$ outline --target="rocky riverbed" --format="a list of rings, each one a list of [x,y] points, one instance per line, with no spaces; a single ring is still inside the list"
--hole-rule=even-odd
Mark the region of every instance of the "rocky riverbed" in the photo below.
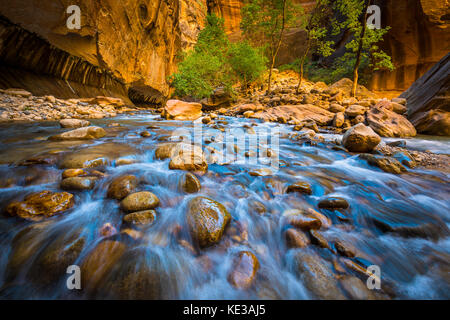
[[[299,123],[226,116],[213,112],[194,121],[166,120],[159,115],[143,111],[111,118],[62,121],[35,121],[18,124],[9,122],[1,123],[0,194],[0,297],[7,298],[234,299],[370,299],[449,298],[449,187],[447,141],[440,141],[441,153],[432,153],[413,146],[410,139],[388,139],[381,137],[369,126],[360,123],[348,129],[344,136],[317,123],[295,128]],[[82,276],[82,290],[68,290],[66,283],[69,265],[79,265]],[[369,290],[366,284],[369,266],[378,266],[381,273],[373,278],[380,281],[381,290]],[[196,141],[194,148],[188,141]]]

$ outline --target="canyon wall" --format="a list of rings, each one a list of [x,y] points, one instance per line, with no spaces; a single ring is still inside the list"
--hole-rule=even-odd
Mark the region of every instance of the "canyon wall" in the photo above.
[[[0,13],[2,20],[0,27],[0,64],[3,71],[0,77],[0,85],[6,87],[14,85],[23,87],[36,94],[49,93],[62,97],[104,94],[123,97],[128,95],[135,102],[160,103],[169,93],[167,78],[176,68],[176,55],[183,49],[193,45],[206,15],[206,1],[174,0],[63,0],[59,1],[47,0],[15,0],[0,3]],[[65,25],[70,15],[66,11],[69,6],[75,4],[81,8],[81,28],[71,30]],[[55,83],[46,90],[53,78]]]
[[[381,7],[382,26],[388,26],[392,28],[381,45],[392,57],[396,70],[392,72],[376,72],[371,82],[370,87],[375,90],[389,90],[402,91],[406,89],[450,51],[450,0],[386,0],[374,2]]]

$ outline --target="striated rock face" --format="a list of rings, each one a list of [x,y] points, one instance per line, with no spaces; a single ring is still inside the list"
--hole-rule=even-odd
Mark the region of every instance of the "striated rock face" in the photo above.
[[[376,72],[371,82],[370,88],[374,90],[392,90],[401,91],[405,90],[444,56],[450,51],[450,7],[448,1],[436,0],[414,0],[398,1],[390,0],[384,1],[378,0],[373,2],[381,7],[382,17],[382,25],[392,27],[381,46],[392,56],[396,69],[392,72]]]
[[[206,1],[168,0],[131,0],[127,1],[99,0],[60,1],[42,0],[19,0],[9,3],[0,3],[0,15],[4,17],[0,25],[0,56],[3,74],[0,85],[6,87],[15,87],[19,85],[40,96],[47,86],[52,93],[67,96],[113,95],[123,97],[129,96],[133,101],[156,103],[162,102],[169,92],[167,78],[175,69],[175,58],[177,53],[194,42],[203,22],[206,11]],[[70,15],[65,12],[71,4],[77,4],[81,10],[81,29],[70,30],[65,24]],[[56,85],[44,76],[62,80]],[[22,80],[24,74],[30,79]]]
[[[224,19],[224,24],[227,34],[236,36],[240,34],[241,9],[244,5],[244,0],[207,0],[208,4],[208,8],[209,12],[216,14]]]
[[[407,99],[408,115],[409,120],[413,123],[419,133],[430,134],[435,135],[450,136],[450,52],[439,62],[424,75],[419,79],[405,92],[400,96]]]

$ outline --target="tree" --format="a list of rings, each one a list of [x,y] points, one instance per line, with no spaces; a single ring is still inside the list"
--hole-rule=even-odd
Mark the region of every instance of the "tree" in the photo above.
[[[338,23],[333,14],[332,5],[329,0],[317,0],[313,9],[309,14],[303,16],[302,27],[306,33],[306,42],[305,49],[298,63],[299,67],[299,82],[297,86],[297,93],[298,93],[303,81],[304,75],[304,65],[309,55],[316,53],[324,57],[328,57],[335,51],[333,47],[335,43],[334,41],[328,39],[329,36],[337,35],[341,29],[341,25]]]
[[[260,77],[265,68],[266,61],[260,50],[253,48],[248,42],[239,42],[235,44],[230,44],[225,32],[223,19],[213,15],[207,17],[207,24],[204,29],[200,32],[197,42],[193,50],[182,54],[178,67],[178,71],[168,78],[175,90],[175,95],[182,97],[191,97],[196,99],[209,98],[217,87],[222,87],[229,95],[233,95],[233,85],[240,81],[243,86],[247,86],[249,82],[254,81]]]
[[[347,52],[340,59],[341,62],[348,61],[354,61],[353,70],[353,81],[352,96],[356,96],[356,92],[358,84],[360,67],[363,61],[367,61],[369,68],[375,71],[381,69],[394,70],[394,66],[389,55],[379,48],[378,43],[382,41],[384,36],[390,29],[390,27],[382,28],[367,28],[368,10],[373,0],[338,0],[336,2],[340,11],[345,17],[345,24],[349,31],[353,34],[353,38],[346,46]]]
[[[291,0],[247,0],[241,12],[242,17],[241,24],[241,28],[246,38],[255,45],[263,42],[269,61],[269,72],[268,87],[267,94],[271,92],[272,71],[275,65],[276,61],[281,45],[284,33],[288,27],[292,26],[295,21],[297,12],[299,7],[294,5]]]

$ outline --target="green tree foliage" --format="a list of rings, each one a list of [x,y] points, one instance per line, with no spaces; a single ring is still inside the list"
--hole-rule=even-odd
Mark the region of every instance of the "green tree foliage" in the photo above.
[[[350,42],[346,44],[346,53],[337,62],[343,64],[349,61],[353,61],[353,78],[354,84],[352,94],[355,97],[359,76],[359,70],[362,65],[367,65],[370,70],[378,70],[383,69],[392,71],[394,68],[391,57],[377,45],[383,40],[384,35],[391,29],[388,27],[379,29],[367,27],[367,20],[368,16],[367,11],[368,7],[373,3],[373,0],[338,0],[335,4],[340,12],[345,17],[344,20],[345,27],[352,33],[353,38]]]
[[[181,61],[178,65],[178,71],[169,78],[172,85],[175,89],[175,95],[183,97],[189,96],[198,99],[206,98],[210,97],[216,88],[222,87],[231,95],[233,95],[233,85],[239,82],[246,87],[249,82],[259,79],[265,68],[266,60],[258,49],[253,48],[248,42],[241,42],[231,45],[225,33],[223,20],[214,15],[207,16],[207,25],[200,33],[196,44],[193,50],[182,54]]]
[[[295,25],[301,7],[293,4],[292,0],[246,0],[241,12],[242,19],[241,22],[241,28],[245,37],[254,45],[258,45],[263,44],[266,53],[269,60],[268,94],[271,90],[272,69],[273,69],[280,49],[283,36],[287,28]]]

